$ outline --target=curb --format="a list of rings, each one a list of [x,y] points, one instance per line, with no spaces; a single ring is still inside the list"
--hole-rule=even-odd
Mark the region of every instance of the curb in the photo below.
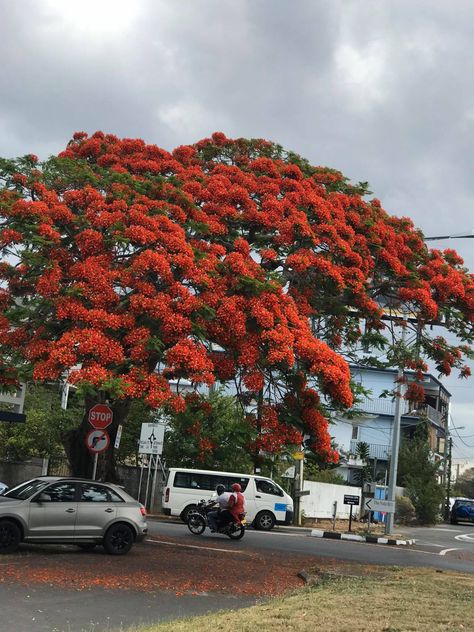
[[[315,537],[363,542],[378,544],[382,544],[398,546],[403,545],[411,545],[415,543],[415,539],[410,539],[404,540],[381,537],[373,536],[368,535],[364,536],[352,534],[346,534],[335,532],[313,529],[310,534],[310,536]]]

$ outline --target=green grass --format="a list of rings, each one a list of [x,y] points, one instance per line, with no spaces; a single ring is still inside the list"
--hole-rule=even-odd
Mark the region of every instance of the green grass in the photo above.
[[[307,587],[287,596],[262,603],[253,607],[198,617],[182,619],[147,627],[133,628],[138,632],[218,632],[263,632],[320,630],[326,632],[410,632],[449,630],[474,630],[474,575],[467,575],[423,569],[384,569],[376,568],[373,575],[358,577],[327,577],[312,587]]]

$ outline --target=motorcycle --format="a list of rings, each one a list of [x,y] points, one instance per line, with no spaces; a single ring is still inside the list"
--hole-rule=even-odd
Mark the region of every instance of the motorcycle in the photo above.
[[[195,535],[200,535],[205,531],[206,527],[210,528],[208,520],[208,513],[215,509],[216,501],[212,499],[207,501],[203,499],[198,502],[196,509],[192,510],[188,513],[188,519],[187,524],[189,531]],[[246,526],[245,514],[240,514],[240,519],[237,521],[232,521],[225,524],[218,528],[216,532],[222,534],[226,535],[230,538],[236,540],[243,538]]]

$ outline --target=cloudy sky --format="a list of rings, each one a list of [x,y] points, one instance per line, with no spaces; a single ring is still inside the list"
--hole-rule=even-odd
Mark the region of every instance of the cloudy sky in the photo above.
[[[43,158],[62,149],[74,131],[99,129],[122,136],[139,137],[169,149],[184,143],[192,143],[219,129],[229,136],[262,137],[274,140],[308,158],[312,163],[336,167],[353,180],[367,180],[389,213],[411,216],[427,235],[452,234],[473,231],[474,185],[472,158],[474,123],[474,3],[469,0],[237,0],[26,0],[0,0],[0,156],[13,156],[33,152]],[[467,427],[454,434],[457,462],[474,457],[474,382],[460,382],[454,378],[444,382],[454,395],[452,413],[454,425]],[[474,271],[474,239],[436,243],[440,248],[454,245]]]

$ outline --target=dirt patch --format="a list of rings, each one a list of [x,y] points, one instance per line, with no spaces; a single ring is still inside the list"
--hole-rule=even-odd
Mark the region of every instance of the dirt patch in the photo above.
[[[260,597],[278,595],[305,584],[297,573],[303,568],[314,564],[314,558],[245,549],[238,543],[222,543],[218,541],[201,546],[185,544],[173,539],[160,537],[158,542],[151,541],[135,546],[127,556],[121,557],[108,556],[100,547],[92,551],[77,550],[73,547],[43,546],[24,546],[18,555],[2,557],[0,583],[38,584],[83,591],[95,588],[147,591],[168,590],[178,594],[227,593]]]

